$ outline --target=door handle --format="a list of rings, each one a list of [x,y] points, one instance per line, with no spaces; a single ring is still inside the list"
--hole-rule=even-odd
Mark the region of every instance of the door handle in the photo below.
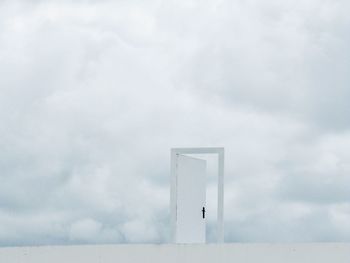
[[[202,214],[203,220],[205,217],[205,213],[206,211],[204,206],[202,209]]]

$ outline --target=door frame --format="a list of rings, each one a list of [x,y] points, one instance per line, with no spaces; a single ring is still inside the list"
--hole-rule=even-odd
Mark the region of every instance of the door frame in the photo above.
[[[201,147],[199,148],[171,148],[171,182],[170,197],[170,201],[171,239],[171,243],[176,243],[175,235],[177,226],[176,223],[177,190],[176,155],[181,154],[217,154],[218,158],[218,197],[217,220],[217,243],[224,243],[224,224],[223,220],[224,216],[224,147]]]

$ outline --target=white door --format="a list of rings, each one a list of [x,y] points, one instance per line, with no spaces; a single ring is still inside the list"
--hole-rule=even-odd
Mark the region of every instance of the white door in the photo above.
[[[176,231],[175,235],[176,239],[176,243],[206,243],[206,237],[205,201],[206,193],[206,161],[183,155],[178,154],[176,158],[177,195],[176,205],[177,203],[176,212]]]

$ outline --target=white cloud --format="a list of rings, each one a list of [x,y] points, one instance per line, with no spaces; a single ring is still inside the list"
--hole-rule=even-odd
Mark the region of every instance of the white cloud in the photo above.
[[[85,219],[80,221],[79,221],[72,224],[71,227],[69,237],[71,240],[88,241],[92,240],[97,237],[99,233],[101,230],[102,224],[92,219]]]
[[[163,242],[168,239],[169,163],[169,148],[177,146],[226,146],[226,223],[227,241],[349,241],[349,196],[346,186],[349,182],[348,74],[349,21],[347,1],[255,1],[241,2],[153,1],[145,3],[138,1],[5,1],[0,4],[0,134],[0,245],[27,244],[142,242]]]

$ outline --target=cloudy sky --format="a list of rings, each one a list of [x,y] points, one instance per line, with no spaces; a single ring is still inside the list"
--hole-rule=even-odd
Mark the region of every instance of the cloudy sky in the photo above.
[[[350,21],[348,0],[233,0],[197,1],[193,0],[103,1],[38,1],[1,0],[0,8],[0,246],[54,244],[167,242],[169,234],[169,149],[173,147],[222,146],[226,151],[225,198],[225,237],[227,242],[350,242]],[[208,210],[215,211],[215,174],[208,173]],[[214,241],[215,213],[209,213],[208,240]]]

